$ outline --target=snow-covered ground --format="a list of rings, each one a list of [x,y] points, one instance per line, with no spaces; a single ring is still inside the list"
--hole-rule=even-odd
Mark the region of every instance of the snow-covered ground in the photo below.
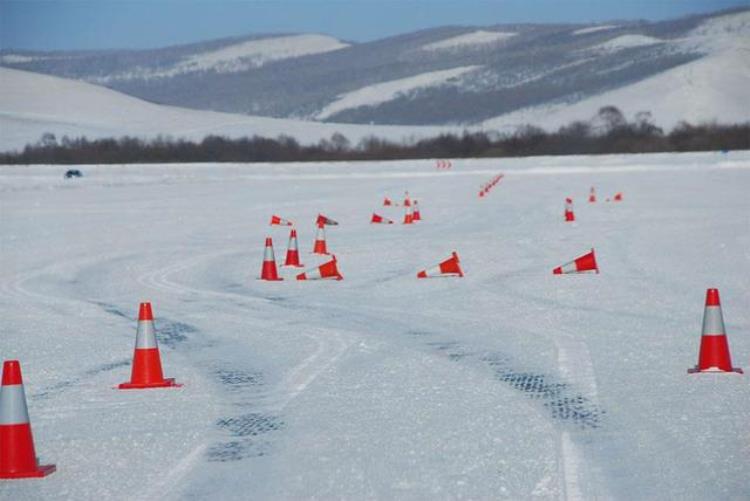
[[[493,45],[507,40],[517,35],[516,33],[508,32],[498,32],[482,30],[478,30],[472,32],[452,37],[422,46],[422,50],[430,51],[449,50],[472,48],[481,48],[488,45]]]
[[[636,34],[626,34],[612,39],[592,47],[589,50],[600,52],[605,52],[609,53],[632,48],[664,43],[664,41],[654,37]]]
[[[574,31],[572,35],[581,35],[594,33],[602,31],[610,30],[619,27],[616,25],[600,25],[579,29]]]
[[[323,120],[342,111],[363,106],[372,106],[384,103],[395,99],[402,95],[419,90],[448,84],[466,74],[481,68],[478,64],[425,73],[405,78],[370,85],[341,95],[333,102],[327,105],[316,115],[316,119]]]
[[[27,143],[36,143],[44,132],[55,133],[59,140],[62,136],[96,138],[128,135],[144,138],[153,138],[159,135],[198,140],[208,135],[235,137],[259,135],[264,137],[291,136],[303,143],[315,142],[339,132],[355,143],[365,137],[373,135],[394,140],[435,136],[441,132],[459,132],[460,128],[405,126],[378,126],[311,122],[194,110],[151,103],[96,85],[29,72],[0,67],[0,151],[22,149]]]
[[[375,163],[256,165],[83,166],[84,179],[63,181],[63,167],[0,167],[0,314],[3,318],[0,357],[21,359],[38,455],[59,470],[44,480],[0,482],[1,499],[457,499],[747,499],[750,495],[750,375],[688,375],[685,370],[697,362],[705,289],[719,287],[735,366],[750,367],[750,152],[692,154],[510,159],[454,160],[451,171],[436,171],[434,160]],[[328,230],[328,248],[338,256],[343,282],[296,282],[287,269],[282,282],[259,282],[264,237],[273,235],[277,260],[283,260],[288,230],[266,225],[273,212],[297,222],[303,262],[310,267],[322,261],[310,253],[318,211],[341,222]],[[185,384],[181,389],[123,392],[112,388],[128,378],[138,301],[153,301],[166,374]],[[399,210],[379,207],[384,195],[398,199],[406,189],[419,200],[423,221],[413,226],[368,224],[373,209],[397,219]],[[601,268],[601,275],[553,276],[550,270],[594,246]],[[447,257],[453,249],[460,255],[466,278],[416,280],[416,272]],[[500,171],[506,176],[484,200],[477,197],[478,187]],[[562,223],[563,200],[574,196],[577,223]],[[597,187],[600,203],[584,203],[591,185]],[[602,201],[619,190],[625,195],[621,204]]]

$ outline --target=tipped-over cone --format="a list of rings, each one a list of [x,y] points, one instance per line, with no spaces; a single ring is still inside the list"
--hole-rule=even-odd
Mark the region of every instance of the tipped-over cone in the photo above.
[[[332,260],[312,269],[310,269],[296,276],[297,280],[342,280],[343,278],[337,267],[337,260],[335,256],[332,256]]]
[[[272,215],[270,222],[270,225],[278,225],[289,226],[293,226],[292,222],[281,217],[277,215]]]
[[[370,222],[373,224],[393,224],[395,223],[391,220],[380,215],[376,213],[373,213]]]
[[[421,271],[417,273],[417,278],[443,277],[454,276],[463,277],[464,274],[460,266],[459,258],[456,252],[454,250],[450,258],[430,268]]]
[[[590,252],[571,261],[553,269],[553,274],[569,274],[593,272],[599,273],[599,269],[596,261],[594,248],[592,248]]]

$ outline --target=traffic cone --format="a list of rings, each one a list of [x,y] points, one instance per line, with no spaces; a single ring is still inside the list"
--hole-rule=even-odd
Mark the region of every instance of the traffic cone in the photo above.
[[[170,387],[179,387],[183,385],[175,383],[174,377],[165,379],[163,375],[160,354],[155,333],[151,304],[147,302],[140,303],[137,333],[130,381],[119,385],[118,389],[140,389]]]
[[[418,201],[415,199],[413,202],[413,215],[412,220],[415,221],[421,221],[421,216]]]
[[[692,369],[688,369],[688,373],[711,372],[730,372],[743,373],[742,369],[732,367],[730,352],[724,325],[718,289],[712,288],[707,290],[706,297],[698,365]]]
[[[376,213],[372,213],[372,217],[370,222],[374,224],[393,224],[395,223],[391,220],[383,217]]]
[[[390,198],[386,197],[385,197],[383,202],[383,206],[397,206],[398,204],[392,201]]]
[[[588,200],[591,203],[595,203],[596,201],[595,187],[594,189],[593,185],[590,189],[590,192]]]
[[[32,432],[27,407],[20,364],[18,360],[8,360],[3,363],[2,382],[0,389],[0,479],[38,478],[47,476],[56,470],[56,465],[39,465],[34,446]]]
[[[598,274],[599,271],[595,256],[595,252],[593,247],[590,252],[558,267],[554,268],[553,274],[564,274],[583,273],[593,271]]]
[[[407,192],[406,190],[404,197],[405,197],[404,200],[403,205],[409,207],[407,206],[411,206],[411,201],[408,190]]]
[[[260,279],[268,281],[279,281],[284,280],[278,276],[278,275],[272,241],[272,237],[267,237],[265,241],[264,257]]]
[[[285,262],[283,266],[288,267],[296,267],[300,268],[303,267],[299,260],[298,246],[296,229],[291,229],[289,238],[288,245]]]
[[[619,192],[615,194],[612,201],[619,202],[623,200],[623,194],[620,192]]]
[[[418,272],[417,278],[441,277],[448,276],[454,276],[463,277],[464,275],[460,265],[459,258],[455,250],[450,258],[433,267]]]
[[[573,200],[570,198],[566,198],[565,201],[565,206],[564,217],[566,222],[571,222],[575,221],[575,217],[573,209]]]
[[[314,247],[312,253],[319,254],[328,255],[326,243],[325,230],[324,225],[318,225],[318,231],[317,229],[316,239],[314,243]]]
[[[335,256],[332,256],[332,260],[312,269],[308,270],[296,276],[296,280],[342,280],[343,278],[337,267],[337,260]]]
[[[316,224],[319,226],[328,225],[338,225],[339,223],[321,214],[319,214],[316,220]]]
[[[291,221],[284,219],[279,216],[275,215],[272,215],[270,222],[270,226],[276,225],[293,226],[293,224]]]
[[[413,210],[410,202],[410,204],[406,206],[405,207],[405,213],[404,217],[403,224],[413,224]]]

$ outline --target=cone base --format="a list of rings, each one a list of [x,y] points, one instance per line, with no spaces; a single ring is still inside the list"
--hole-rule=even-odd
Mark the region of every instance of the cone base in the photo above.
[[[39,465],[36,470],[29,471],[25,472],[8,472],[0,473],[0,479],[11,479],[34,478],[41,478],[47,476],[56,471],[56,465]]]
[[[698,366],[696,366],[687,370],[687,374],[708,373],[735,374],[744,374],[744,371],[740,368],[734,368],[733,367],[731,371],[727,371],[714,367],[702,370],[699,369]]]
[[[301,264],[285,264],[281,266],[285,268],[304,268],[305,266]]]
[[[118,386],[118,389],[122,390],[131,389],[143,389],[156,388],[177,387],[181,387],[184,385],[176,383],[174,378],[167,378],[162,381],[150,383],[135,383],[129,382],[123,383]]]
[[[263,278],[261,277],[257,279],[263,281],[283,281],[283,278],[279,277],[280,278]]]

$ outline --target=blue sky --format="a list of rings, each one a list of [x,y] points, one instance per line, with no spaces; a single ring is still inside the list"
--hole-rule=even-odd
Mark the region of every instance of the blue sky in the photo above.
[[[750,0],[347,0],[19,0],[0,0],[0,48],[48,50],[70,49],[147,48],[253,33],[306,32],[326,33],[346,40],[365,41],[440,25],[482,25],[523,22],[597,22],[615,19],[663,19],[739,6],[750,6]]]

